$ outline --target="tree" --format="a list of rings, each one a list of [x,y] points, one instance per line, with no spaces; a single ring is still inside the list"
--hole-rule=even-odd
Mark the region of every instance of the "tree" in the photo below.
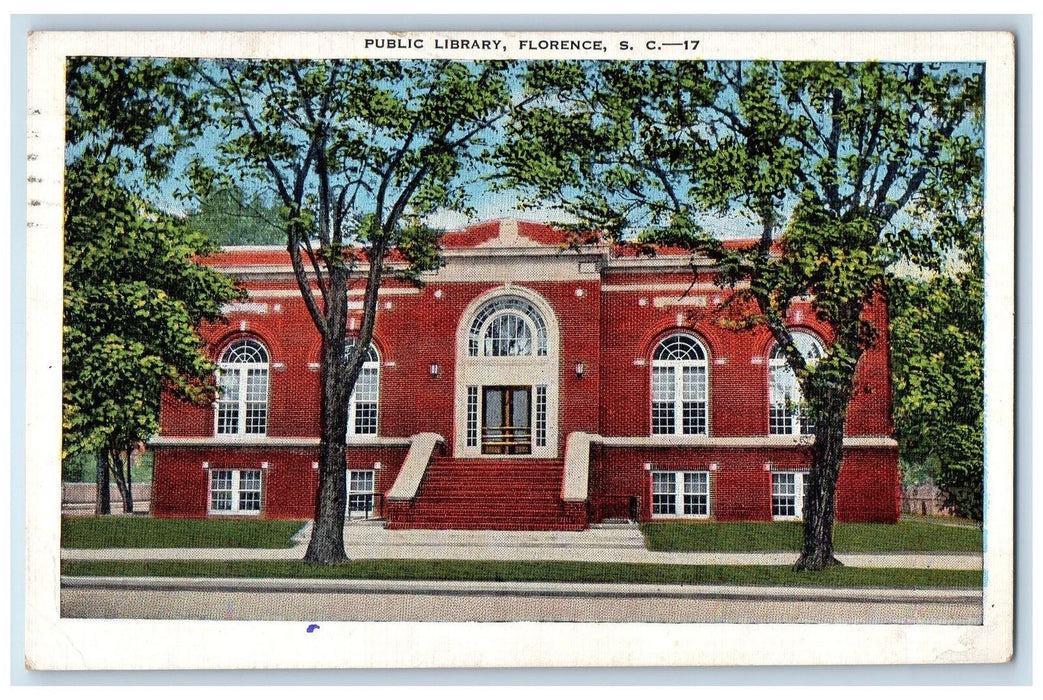
[[[65,453],[101,449],[100,463],[109,467],[123,496],[125,510],[131,511],[130,455],[138,445],[157,433],[161,393],[167,388],[192,401],[205,402],[212,396],[214,366],[208,359],[196,327],[201,320],[219,320],[221,305],[239,296],[232,282],[197,262],[196,257],[208,250],[206,239],[169,217],[157,214],[117,184],[113,166],[88,160],[77,160],[66,169],[66,183],[63,380]]]
[[[285,234],[279,207],[265,203],[257,195],[249,196],[238,187],[226,186],[206,193],[200,202],[198,208],[186,217],[186,226],[205,233],[211,242],[219,246],[265,244],[280,244],[285,240]]]
[[[285,240],[299,291],[321,338],[321,394],[319,472],[314,525],[305,560],[314,563],[333,563],[346,560],[343,532],[346,497],[346,445],[348,402],[373,334],[379,288],[387,275],[397,275],[418,282],[420,273],[437,265],[437,234],[422,225],[423,217],[441,208],[465,210],[465,176],[476,169],[485,149],[484,141],[512,108],[511,63],[457,63],[442,61],[271,61],[207,61],[191,63],[221,135],[215,167],[202,159],[195,164],[194,180],[208,187],[226,177],[264,187],[281,205]],[[347,292],[351,287],[364,287],[362,318],[355,343],[347,343]],[[403,264],[388,263],[393,251]]]
[[[935,270],[948,252],[970,246],[980,197],[982,168],[981,139],[982,67],[965,65],[780,62],[601,63],[532,75],[557,89],[555,98],[519,113],[500,159],[507,172],[506,185],[525,188],[532,201],[552,201],[579,220],[580,227],[603,228],[615,239],[674,245],[715,258],[726,282],[748,282],[732,296],[741,326],[760,325],[768,327],[797,378],[814,430],[804,521],[804,544],[795,568],[815,570],[839,564],[833,555],[832,534],[847,407],[854,390],[855,367],[877,333],[864,317],[866,306],[886,294],[891,267],[900,259]],[[834,341],[814,366],[803,358],[785,322],[793,300],[810,294],[815,314],[831,327]],[[743,217],[754,243],[726,247],[706,224]]]
[[[926,473],[945,495],[945,503],[961,516],[981,521],[983,516],[983,404],[984,400],[983,365],[984,332],[983,315],[983,257],[981,246],[967,251],[954,267],[958,269],[926,274],[912,274],[894,279],[891,289],[891,332],[894,375],[896,430],[904,459],[925,466]]]
[[[109,474],[117,481],[125,511],[132,511],[131,453],[158,430],[160,396],[165,389],[193,401],[206,401],[213,391],[213,366],[195,329],[200,320],[219,320],[221,304],[240,296],[233,283],[196,261],[211,249],[205,238],[186,229],[181,222],[161,213],[129,189],[131,183],[165,174],[180,135],[171,127],[190,123],[175,94],[166,89],[167,70],[151,62],[102,58],[70,60],[68,68],[67,163],[65,178],[65,236],[63,358],[63,455],[90,452],[97,453],[98,513],[108,513]]]

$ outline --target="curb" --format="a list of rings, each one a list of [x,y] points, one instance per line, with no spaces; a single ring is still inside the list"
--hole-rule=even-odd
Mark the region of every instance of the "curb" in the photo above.
[[[171,577],[93,577],[61,576],[61,589],[89,589],[155,591],[334,594],[461,595],[588,598],[592,597],[772,601],[798,600],[816,602],[982,604],[981,589],[919,589],[831,588],[784,586],[700,585],[466,581],[326,579],[175,578]]]

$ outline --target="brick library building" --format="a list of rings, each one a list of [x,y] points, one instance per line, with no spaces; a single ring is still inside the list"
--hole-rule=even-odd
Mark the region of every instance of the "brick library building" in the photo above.
[[[388,279],[380,290],[376,327],[349,405],[347,517],[383,519],[388,528],[535,530],[578,530],[600,522],[703,519],[735,521],[800,520],[811,433],[795,378],[767,328],[736,330],[725,319],[732,289],[722,284],[713,262],[667,251],[640,257],[600,243],[564,250],[565,233],[547,225],[501,219],[443,235],[442,265],[420,286]],[[240,281],[250,298],[226,309],[227,324],[207,324],[202,330],[218,372],[219,393],[213,405],[199,407],[165,397],[159,434],[150,445],[155,455],[153,511],[159,517],[312,518],[318,479],[320,380],[320,338],[302,301],[285,248],[225,248],[207,262]],[[886,306],[878,300],[865,311],[879,335],[858,366],[848,417],[836,505],[839,522],[897,522],[900,513],[898,450],[893,431]],[[806,300],[794,303],[788,318],[797,347],[812,362],[832,340]],[[349,329],[360,327],[362,287],[349,292]]]

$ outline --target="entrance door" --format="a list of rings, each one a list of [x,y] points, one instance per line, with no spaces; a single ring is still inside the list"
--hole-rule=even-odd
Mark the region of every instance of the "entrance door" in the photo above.
[[[501,386],[497,387],[483,387],[482,454],[530,454],[532,450],[531,419],[531,387],[513,386]]]

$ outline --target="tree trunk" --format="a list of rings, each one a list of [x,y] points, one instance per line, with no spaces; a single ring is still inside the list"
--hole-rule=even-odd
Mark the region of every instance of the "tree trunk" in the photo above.
[[[127,508],[132,506],[129,494],[130,488],[127,478],[129,474],[129,468],[125,473],[123,461],[118,450],[112,450],[109,454],[112,474],[115,478],[117,487],[120,493],[123,512],[126,513],[133,512]]]
[[[95,511],[96,515],[107,515],[111,513],[110,495],[109,468],[106,449],[102,448],[98,450],[96,474],[96,498]]]
[[[346,440],[348,420],[349,379],[345,358],[347,314],[347,296],[346,281],[331,271],[331,278],[327,314],[327,333],[323,339],[321,368],[322,396],[320,427],[319,483],[316,495],[315,516],[311,538],[303,561],[316,564],[332,564],[348,561],[344,546],[344,527],[347,496],[346,468]]]
[[[125,477],[126,489],[124,495],[124,513],[134,513],[132,482],[132,449],[126,450],[126,479]]]
[[[846,392],[840,391],[841,396],[832,393],[826,401],[826,409],[816,422],[811,465],[805,490],[804,511],[804,535],[802,553],[792,568],[796,571],[818,571],[843,564],[834,557],[833,538],[836,486],[843,457],[843,440],[846,418]]]

